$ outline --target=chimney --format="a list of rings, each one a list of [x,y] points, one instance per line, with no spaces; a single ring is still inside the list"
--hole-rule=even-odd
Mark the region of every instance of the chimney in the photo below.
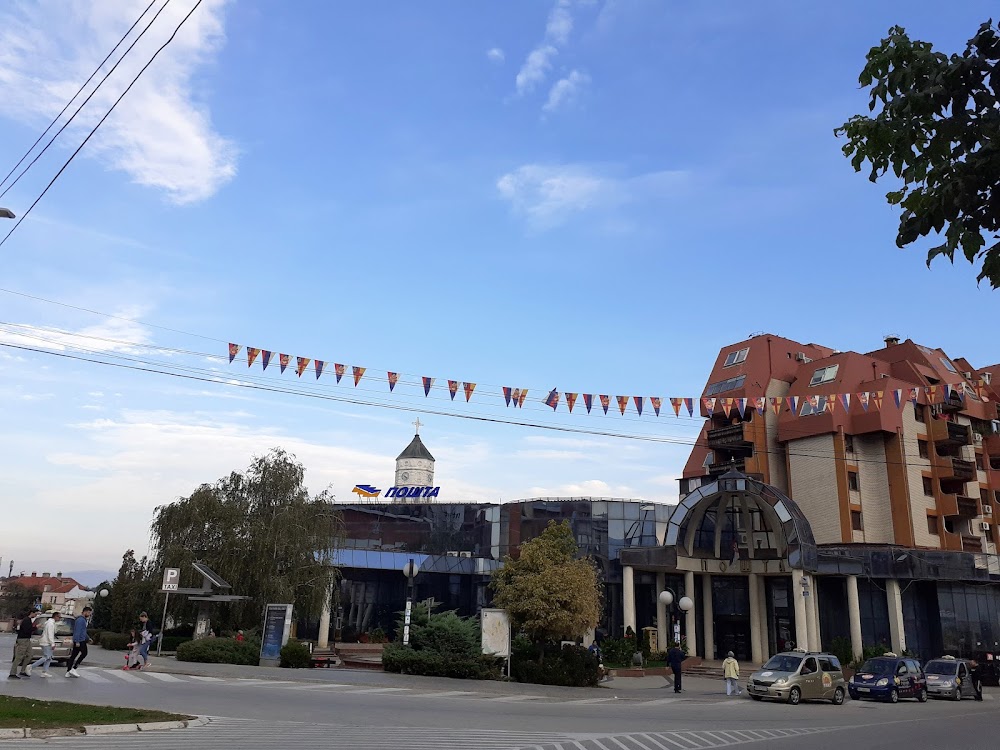
[[[894,334],[889,334],[884,337],[884,341],[887,348],[888,347],[898,345],[900,340],[898,336]]]
[[[31,577],[37,577],[37,571],[32,571],[31,573]]]
[[[60,571],[59,571],[56,573],[56,577],[60,578],[61,580],[62,576],[62,572]]]
[[[42,575],[43,578],[49,578],[50,576],[49,572],[43,572]]]

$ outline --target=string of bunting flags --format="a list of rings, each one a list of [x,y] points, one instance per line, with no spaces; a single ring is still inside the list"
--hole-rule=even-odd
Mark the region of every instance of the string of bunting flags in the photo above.
[[[849,413],[852,403],[859,404],[863,411],[881,410],[886,396],[899,408],[907,401],[917,404],[922,394],[928,404],[966,398],[966,388],[943,384],[884,391],[777,397],[674,397],[614,396],[619,410],[623,416],[631,402],[640,417],[647,401],[658,418],[665,400],[677,418],[685,411],[688,417],[693,417],[696,403],[709,415],[721,410],[728,418],[735,414],[743,418],[749,409],[763,415],[768,409],[777,415],[784,411],[801,417],[840,409]],[[566,392],[561,393],[554,387],[541,402],[555,411],[563,401],[571,414],[579,398],[588,412],[592,411],[595,398],[606,415],[612,403],[610,395]],[[311,366],[317,380],[328,370],[328,361],[296,356],[294,370],[300,378]],[[507,407],[522,408],[529,392],[527,388],[502,386],[501,390]],[[275,355],[272,351],[246,346],[248,368],[252,367],[259,358],[265,371]],[[477,383],[447,379],[447,387],[452,401],[461,389],[469,403],[476,388]],[[985,380],[979,379],[971,389],[981,401],[989,401]],[[367,372],[366,367],[352,366],[351,372],[356,387]],[[399,372],[387,371],[388,391],[393,392],[399,381]],[[278,353],[278,365],[282,374],[291,364],[291,355]],[[332,363],[337,384],[349,370],[344,364]],[[229,343],[229,361],[231,365],[243,348],[241,344]],[[429,396],[436,378],[423,376],[421,380],[425,396]]]

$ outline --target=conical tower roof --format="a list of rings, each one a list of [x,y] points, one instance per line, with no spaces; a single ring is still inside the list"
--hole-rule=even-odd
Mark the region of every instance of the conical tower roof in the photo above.
[[[396,460],[411,458],[429,460],[433,462],[435,460],[421,440],[418,433],[415,435],[411,442],[397,458]]]

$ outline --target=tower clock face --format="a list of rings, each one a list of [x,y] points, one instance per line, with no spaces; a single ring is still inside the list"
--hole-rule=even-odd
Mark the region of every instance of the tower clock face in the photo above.
[[[409,472],[403,471],[400,476],[402,481],[405,482],[409,481]]]

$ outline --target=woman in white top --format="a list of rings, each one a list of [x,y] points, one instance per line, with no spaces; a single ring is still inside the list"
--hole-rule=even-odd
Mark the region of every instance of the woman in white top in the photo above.
[[[44,623],[40,640],[40,646],[44,655],[30,665],[26,671],[30,674],[30,670],[43,664],[43,670],[40,675],[42,677],[49,677],[49,667],[53,658],[53,652],[55,644],[55,630],[57,623],[61,620],[61,616],[59,612],[53,612],[51,616]]]

